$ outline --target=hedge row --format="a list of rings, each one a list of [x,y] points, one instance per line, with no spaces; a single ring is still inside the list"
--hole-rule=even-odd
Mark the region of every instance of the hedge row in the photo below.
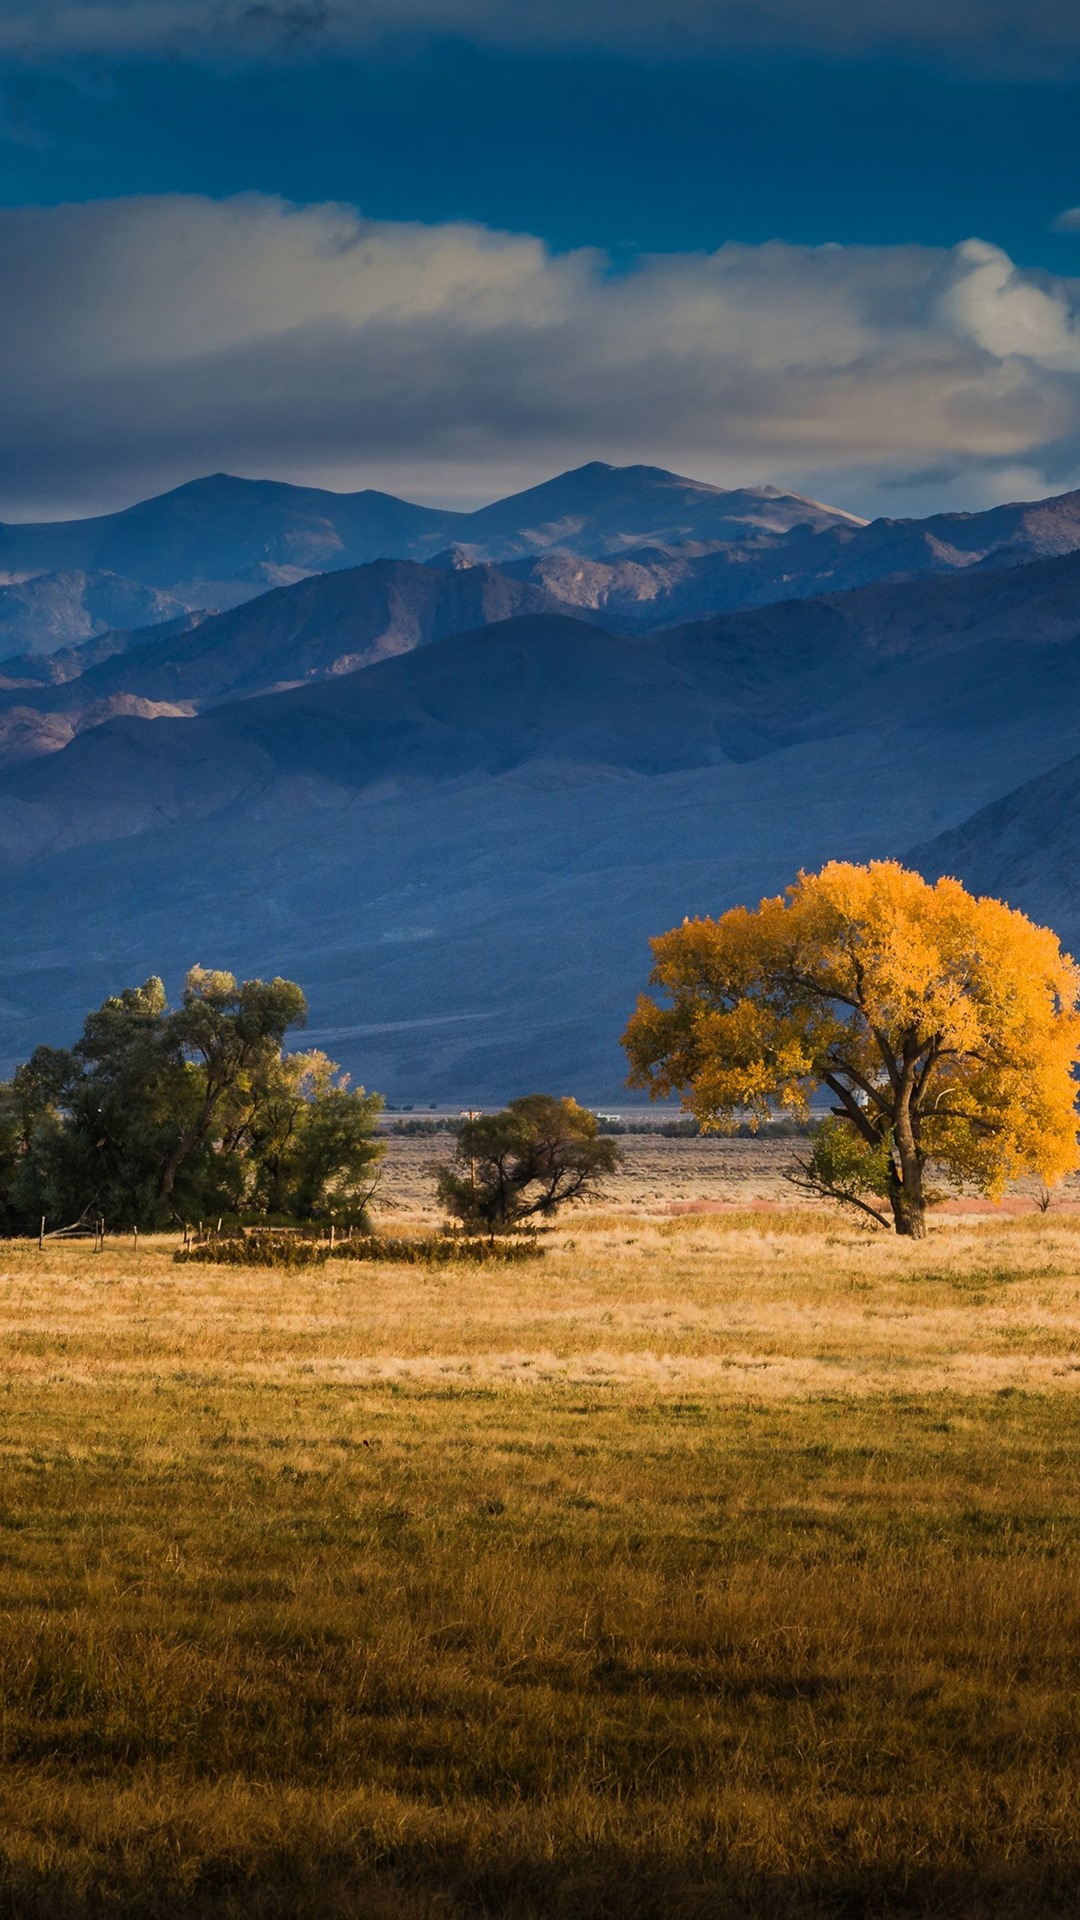
[[[289,1268],[322,1265],[331,1259],[390,1262],[418,1266],[442,1266],[450,1264],[513,1263],[540,1258],[544,1250],[533,1239],[495,1240],[472,1236],[435,1235],[423,1238],[360,1236],[351,1241],[341,1240],[332,1249],[326,1242],[269,1233],[209,1241],[174,1253],[177,1263],[195,1262],[250,1267]]]

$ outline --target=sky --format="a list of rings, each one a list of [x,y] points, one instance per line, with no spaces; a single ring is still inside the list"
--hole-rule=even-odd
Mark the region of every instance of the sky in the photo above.
[[[0,417],[0,517],[22,519],[104,511],[216,469],[340,488],[375,486],[437,503],[473,505],[591,459],[659,464],[725,485],[771,481],[865,514],[921,514],[1080,487],[1080,9],[1070,0],[494,0],[0,0],[0,346],[6,382]]]

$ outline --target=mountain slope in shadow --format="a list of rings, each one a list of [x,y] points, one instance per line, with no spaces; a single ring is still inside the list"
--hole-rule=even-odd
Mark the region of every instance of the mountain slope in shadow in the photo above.
[[[7,912],[0,927],[0,1052],[10,1063],[40,1040],[69,1041],[87,1007],[128,981],[163,971],[173,987],[192,960],[299,977],[312,996],[312,1039],[393,1098],[500,1099],[533,1086],[616,1098],[623,1069],[617,1038],[649,967],[648,937],[684,916],[758,898],[827,858],[919,854],[1067,929],[1080,729],[1080,556],[779,605],[631,637],[555,612],[529,614],[438,639],[363,669],[257,697],[227,698],[191,718],[114,717],[57,752],[0,776],[0,831]],[[293,658],[296,633],[283,631],[281,656],[259,652],[257,619],[250,656],[237,648],[234,674]]]
[[[13,738],[20,757],[56,746],[119,700],[192,713],[229,700],[347,674],[459,632],[519,615],[574,611],[539,587],[482,563],[449,568],[382,560],[366,567],[314,577],[197,624],[190,618],[142,633],[105,636],[41,660],[10,660],[0,681],[0,761],[11,761]],[[940,702],[976,699],[963,657],[973,646],[997,643],[995,655],[987,654],[979,696],[984,708],[1001,678],[1015,682],[1020,659],[1037,675],[1055,671],[1056,656],[1040,650],[1080,634],[1080,556],[1070,555],[1012,568],[865,588],[719,616],[674,628],[657,646],[696,651],[702,667],[722,661],[730,704],[747,732],[743,752],[788,736],[830,704],[847,726],[873,721],[861,691],[865,680],[893,671],[898,698],[917,698],[918,662],[933,660]],[[1027,702],[1043,696],[1020,686],[1015,696]],[[43,716],[36,730],[27,715],[33,710]],[[730,728],[729,750],[738,751]]]
[[[982,807],[948,831],[912,848],[911,861],[930,878],[949,873],[977,893],[1004,897],[1039,921],[1053,926],[1074,954],[1080,954],[1080,756],[1073,755]]]
[[[995,574],[794,602],[637,636],[618,636],[561,614],[534,613],[449,635],[358,671],[334,672],[346,629],[353,645],[352,575],[330,576],[269,596],[281,618],[278,634],[250,608],[205,623],[171,643],[114,656],[59,691],[75,715],[89,699],[154,701],[158,711],[201,702],[208,710],[195,718],[110,717],[43,762],[12,768],[0,778],[0,837],[9,857],[145,830],[156,822],[231,810],[343,805],[362,795],[500,775],[532,765],[548,768],[547,778],[587,785],[616,776],[661,774],[762,757],[785,747],[910,728],[942,743],[1010,726],[1045,744],[1042,765],[1056,757],[1049,741],[1067,738],[1080,704],[1080,555]],[[363,573],[422,586],[422,607],[431,617],[448,585],[500,601],[506,584],[482,568],[450,576],[404,563],[384,563]],[[296,674],[300,665],[312,676],[299,685],[255,698],[263,674]],[[340,594],[347,626],[310,611]],[[443,612],[451,626],[461,607]]]
[[[795,523],[850,524],[853,517],[773,488],[727,490],[647,467],[615,468],[596,462],[471,513],[421,506],[369,489],[351,495],[217,473],[115,513],[78,521],[0,526],[0,570],[38,572],[72,569],[107,570],[151,586],[180,592],[191,604],[222,605],[229,594],[256,593],[305,575],[394,557],[425,559],[457,541],[485,560],[569,543],[584,552],[619,551],[647,540],[729,540],[750,533],[784,531]]]

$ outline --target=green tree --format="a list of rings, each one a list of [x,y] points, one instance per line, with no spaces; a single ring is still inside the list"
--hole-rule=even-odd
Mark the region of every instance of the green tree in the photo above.
[[[552,1218],[562,1204],[597,1196],[604,1176],[614,1171],[622,1157],[613,1140],[599,1135],[596,1115],[572,1099],[536,1094],[514,1100],[501,1112],[466,1120],[459,1130],[453,1164],[439,1171],[436,1193],[448,1212],[467,1226],[491,1231],[515,1229],[534,1217]]]
[[[191,1117],[197,1090],[171,1029],[162,981],[153,977],[140,987],[127,989],[87,1016],[81,1037],[71,1050],[40,1048],[16,1074],[11,1087],[22,1116],[24,1158],[18,1195],[51,1218],[72,1219],[92,1206],[114,1221],[157,1224],[161,1217],[161,1173],[165,1161]]]
[[[344,1224],[361,1223],[374,1190],[376,1165],[384,1149],[372,1136],[383,1105],[381,1096],[350,1087],[348,1075],[318,1050],[307,1053],[283,1054],[246,1076],[232,1103],[230,1150],[244,1154],[252,1170],[248,1205],[268,1217],[304,1220],[326,1218]]]
[[[161,1197],[170,1201],[178,1172],[185,1159],[209,1140],[216,1120],[245,1075],[254,1075],[273,1066],[279,1056],[286,1031],[306,1021],[307,1002],[299,986],[278,977],[268,983],[253,979],[238,984],[232,974],[195,967],[186,976],[182,1007],[168,1019],[170,1042],[201,1066],[200,1095],[192,1112],[178,1130],[176,1140],[164,1159],[161,1174]]]
[[[372,1137],[382,1101],[355,1090],[323,1054],[284,1054],[283,1035],[306,1016],[305,996],[292,981],[236,981],[232,975],[195,968],[188,974],[181,1005],[170,1011],[161,981],[155,978],[113,997],[87,1017],[80,1040],[69,1050],[41,1047],[0,1090],[0,1222],[8,1231],[32,1229],[40,1216],[71,1221],[92,1208],[116,1225],[155,1226],[227,1212],[259,1216],[269,1211],[299,1219],[360,1217],[380,1148]]]

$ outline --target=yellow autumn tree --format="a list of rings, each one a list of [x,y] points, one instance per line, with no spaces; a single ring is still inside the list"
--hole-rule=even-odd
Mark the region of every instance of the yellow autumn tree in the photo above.
[[[1080,971],[1052,933],[996,899],[974,897],[952,878],[932,884],[893,861],[858,865],[833,862],[757,907],[689,921],[654,940],[653,985],[663,990],[666,1005],[643,995],[623,1037],[632,1068],[630,1082],[664,1098],[676,1090],[705,1128],[725,1129],[743,1114],[754,1124],[775,1111],[806,1117],[811,1093],[825,1087],[835,1103],[804,1170],[811,1186],[861,1206],[902,1235],[924,1235],[928,1161],[995,1198],[1010,1178],[1030,1172],[1051,1185],[1078,1164],[1073,1068],[1080,1051]],[[873,1195],[888,1203],[889,1215],[874,1208]]]

